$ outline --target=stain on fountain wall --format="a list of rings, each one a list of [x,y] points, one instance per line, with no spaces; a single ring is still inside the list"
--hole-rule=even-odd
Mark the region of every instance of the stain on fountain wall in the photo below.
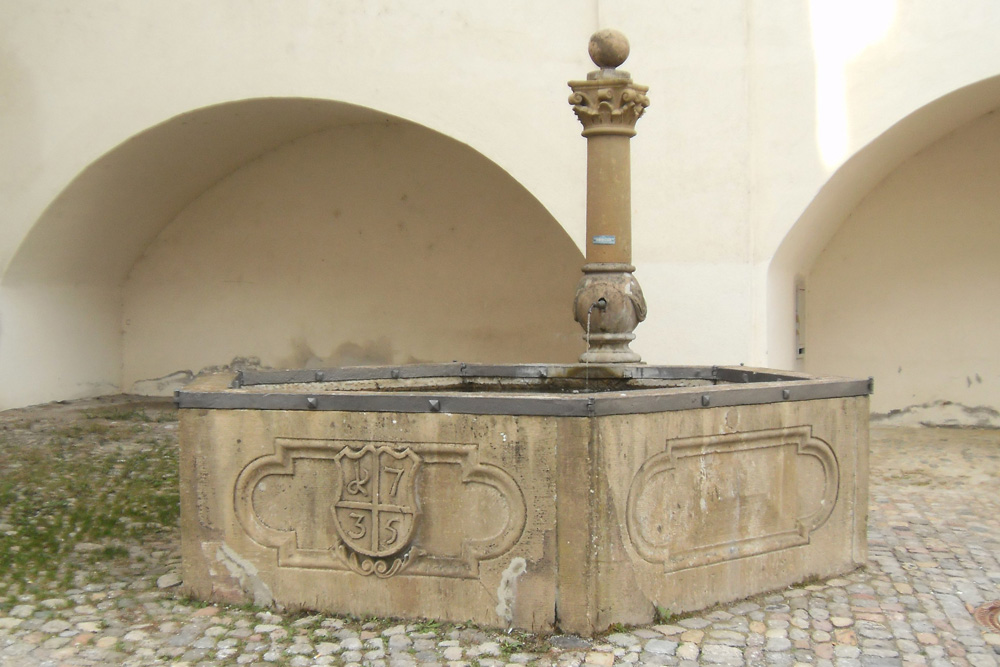
[[[408,122],[343,126],[303,137],[246,164],[193,201],[159,234],[132,268],[124,288],[123,388],[165,394],[201,369],[234,364],[291,367],[462,360],[487,362],[572,361],[582,350],[582,340],[569,308],[582,260],[579,250],[550,214],[511,177],[468,147]]]
[[[1000,233],[996,212],[1000,209],[1000,113],[994,111],[964,126],[907,160],[872,190],[843,223],[807,276],[805,369],[811,373],[835,372],[839,374],[876,377],[872,405],[875,417],[892,423],[1000,426],[1000,364],[994,332],[1000,331],[1000,265],[997,261]]]

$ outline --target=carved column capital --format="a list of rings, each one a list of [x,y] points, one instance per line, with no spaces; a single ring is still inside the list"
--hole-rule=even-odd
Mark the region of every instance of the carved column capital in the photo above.
[[[572,81],[568,83],[573,91],[568,100],[584,128],[582,134],[586,137],[600,134],[635,135],[635,124],[649,105],[649,98],[645,95],[649,87],[635,84],[628,78],[601,77],[584,81]]]

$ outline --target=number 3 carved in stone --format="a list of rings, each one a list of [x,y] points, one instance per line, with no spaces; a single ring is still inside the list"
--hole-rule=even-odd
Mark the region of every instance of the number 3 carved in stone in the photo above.
[[[357,512],[352,512],[348,515],[354,520],[354,529],[347,534],[353,539],[360,539],[364,537],[367,531],[364,523],[365,515]]]

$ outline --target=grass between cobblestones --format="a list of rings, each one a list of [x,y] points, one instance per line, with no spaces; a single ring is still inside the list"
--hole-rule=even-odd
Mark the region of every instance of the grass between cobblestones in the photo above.
[[[0,432],[0,573],[0,596],[37,595],[60,588],[77,587],[96,582],[131,564],[132,556],[129,547],[154,542],[177,527],[179,515],[178,463],[175,431],[155,430],[154,425],[177,420],[175,411],[128,408],[108,408],[84,412],[84,420],[63,424],[25,419],[8,424]]]

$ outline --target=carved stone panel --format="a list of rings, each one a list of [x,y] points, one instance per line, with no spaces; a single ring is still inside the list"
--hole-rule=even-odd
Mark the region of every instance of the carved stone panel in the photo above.
[[[276,549],[279,567],[347,570],[386,578],[398,574],[470,578],[478,576],[480,561],[502,555],[516,543],[525,528],[526,516],[524,497],[514,478],[497,466],[480,463],[478,447],[472,444],[328,440],[276,438],[273,453],[251,461],[238,475],[233,496],[235,515],[248,536],[261,546]]]
[[[808,425],[742,433],[667,440],[666,450],[647,459],[634,476],[629,490],[626,519],[630,541],[641,559],[660,564],[669,572],[760,554],[809,543],[811,533],[828,519],[836,503],[839,485],[839,466],[831,446],[813,436]]]

